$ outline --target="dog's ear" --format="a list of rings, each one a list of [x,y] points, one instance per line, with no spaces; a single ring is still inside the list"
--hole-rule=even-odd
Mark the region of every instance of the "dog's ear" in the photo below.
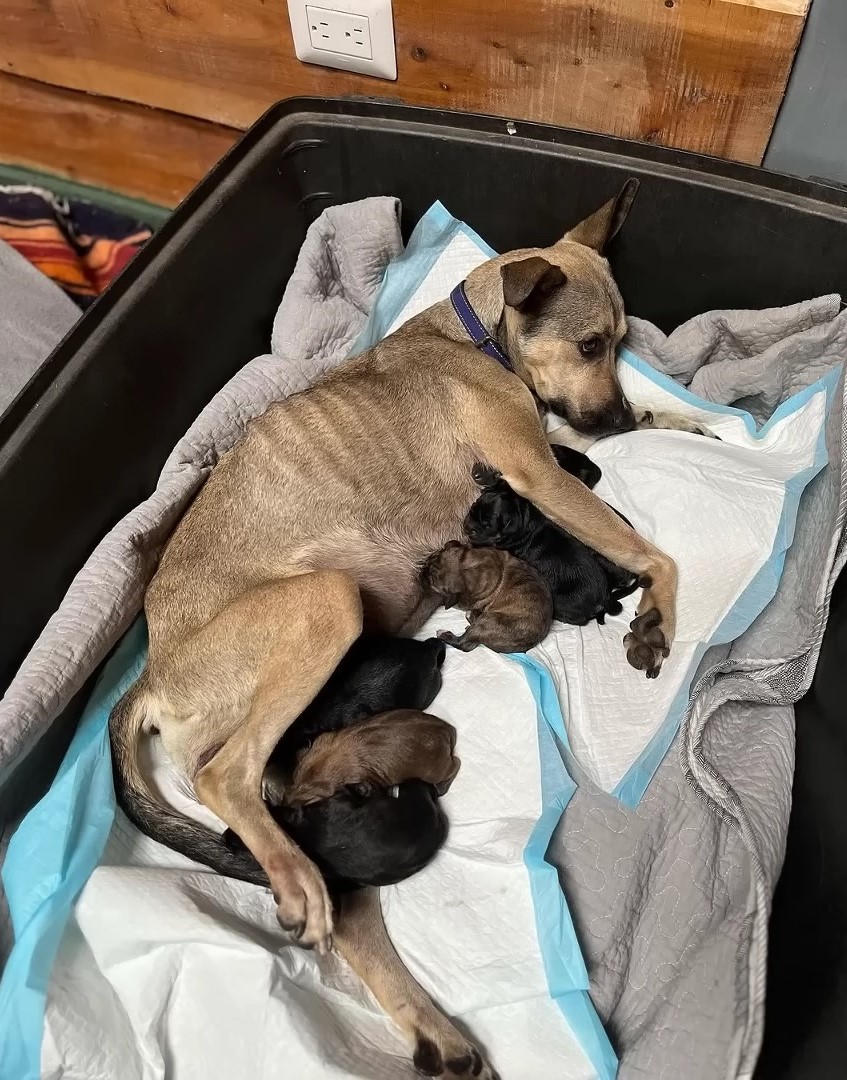
[[[501,267],[501,274],[505,304],[525,314],[536,313],[550,295],[565,284],[567,278],[561,269],[539,256],[532,256],[525,259],[508,263]]]
[[[631,178],[626,183],[618,195],[611,199],[598,210],[578,224],[565,235],[564,240],[578,243],[591,248],[602,254],[608,244],[620,230],[628,214],[639,187],[639,180]]]

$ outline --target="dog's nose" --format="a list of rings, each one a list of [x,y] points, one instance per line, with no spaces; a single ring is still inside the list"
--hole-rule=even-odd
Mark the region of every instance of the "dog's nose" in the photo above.
[[[633,411],[627,402],[621,401],[619,404],[613,407],[609,414],[609,424],[610,430],[616,433],[622,433],[634,430],[636,426],[636,421]]]

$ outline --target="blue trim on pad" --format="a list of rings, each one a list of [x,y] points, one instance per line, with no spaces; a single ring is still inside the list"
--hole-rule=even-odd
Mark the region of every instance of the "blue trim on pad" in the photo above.
[[[147,624],[140,617],[120,642],[103,669],[61,765],[47,793],[28,813],[11,838],[2,874],[16,940],[0,982],[0,1076],[6,1080],[39,1080],[41,1073],[41,1050],[47,989],[54,960],[73,905],[101,858],[116,813],[107,720],[113,707],[140,674],[146,660]]]
[[[384,338],[410,298],[422,283],[451,241],[458,235],[465,235],[488,259],[498,254],[470,227],[452,216],[439,200],[430,207],[417,224],[402,255],[388,265],[375,303],[368,321],[352,347],[350,356],[357,356]]]
[[[542,812],[524,852],[535,913],[537,936],[551,998],[556,1002],[574,1036],[601,1080],[613,1080],[617,1073],[618,1060],[590,998],[588,974],[556,868],[546,860],[546,854],[556,828],[576,788],[563,763],[556,740],[568,744],[554,685],[548,671],[534,659],[523,654],[509,654],[509,658],[522,667],[536,702],[540,776],[542,795]]]

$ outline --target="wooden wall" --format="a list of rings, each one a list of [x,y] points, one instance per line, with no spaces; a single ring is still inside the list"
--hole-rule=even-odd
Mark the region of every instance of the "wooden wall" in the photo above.
[[[575,126],[760,163],[786,84],[810,0],[393,0],[399,79],[392,83],[300,64],[294,56],[285,0],[0,0],[0,121],[0,160],[27,162],[163,200],[174,202],[233,138],[275,100],[292,95],[365,95]],[[103,98],[132,103],[115,107]],[[60,118],[46,119],[55,106]]]

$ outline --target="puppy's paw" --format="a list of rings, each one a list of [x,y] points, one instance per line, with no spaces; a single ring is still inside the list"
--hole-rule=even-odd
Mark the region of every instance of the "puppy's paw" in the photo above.
[[[627,652],[627,660],[632,667],[646,673],[647,678],[656,678],[660,671],[663,659],[669,655],[670,649],[664,632],[661,627],[662,617],[661,612],[655,607],[650,607],[644,613],[636,616],[630,624],[630,631],[624,638],[624,646]]]
[[[290,933],[302,947],[315,948],[322,954],[332,949],[332,908],[324,881],[316,866],[300,851],[296,849],[272,858],[265,867],[277,906],[277,919],[283,929]]]
[[[413,1058],[414,1067],[423,1075],[451,1080],[459,1078],[476,1078],[476,1080],[499,1080],[499,1074],[487,1063],[478,1049],[462,1037],[460,1033],[451,1027],[449,1033],[433,1037],[418,1031]]]

